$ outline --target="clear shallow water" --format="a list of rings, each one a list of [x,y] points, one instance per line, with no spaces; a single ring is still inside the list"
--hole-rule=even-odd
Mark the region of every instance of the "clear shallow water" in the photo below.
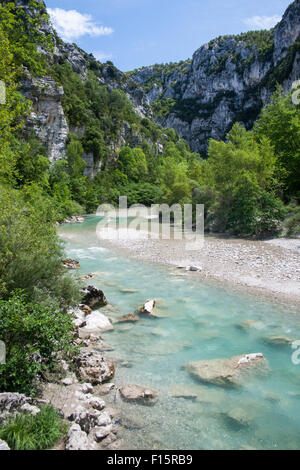
[[[261,300],[239,294],[196,280],[191,276],[179,276],[175,269],[127,259],[124,255],[101,246],[97,240],[95,230],[98,218],[90,216],[85,223],[65,226],[59,231],[66,240],[67,255],[81,261],[81,274],[98,273],[91,283],[103,289],[111,305],[102,311],[111,317],[131,313],[145,300],[151,298],[161,299],[158,303],[158,313],[163,317],[158,319],[142,318],[137,324],[117,324],[113,332],[105,334],[105,338],[116,350],[106,354],[116,361],[117,369],[115,381],[118,385],[128,383],[143,385],[155,389],[160,396],[155,406],[146,406],[118,403],[131,422],[123,436],[128,449],[242,449],[246,448],[265,449],[300,449],[300,367],[292,364],[291,357],[293,350],[289,347],[270,346],[263,339],[272,336],[287,336],[295,340],[300,339],[300,315]],[[251,377],[245,386],[234,390],[220,387],[206,386],[195,381],[182,367],[186,363],[203,359],[223,358],[253,352],[263,352],[268,359],[271,371],[266,377]],[[247,427],[238,426],[228,419],[227,413],[241,409],[250,421]],[[174,392],[183,391],[197,395],[196,401],[173,397]],[[244,323],[252,320],[251,326]]]

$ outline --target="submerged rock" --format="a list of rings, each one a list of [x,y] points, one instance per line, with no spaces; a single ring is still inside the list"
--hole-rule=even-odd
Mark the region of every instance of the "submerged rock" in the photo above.
[[[70,259],[64,259],[66,260],[62,260],[63,267],[67,269],[79,269],[80,267],[80,263],[78,261]]]
[[[79,375],[81,379],[94,385],[101,384],[107,382],[113,378],[115,372],[115,368],[114,364],[110,361],[104,358],[100,353],[94,351],[92,352],[84,352],[80,354],[77,360],[78,368]]]
[[[93,286],[89,286],[81,292],[85,295],[84,296],[81,302],[91,308],[92,310],[96,310],[97,309],[105,306],[108,305],[108,302],[103,291]]]
[[[142,404],[154,404],[157,397],[157,393],[154,391],[147,388],[136,385],[125,385],[119,389],[121,397],[126,401],[130,401],[135,402]]]
[[[140,318],[135,314],[126,314],[128,315],[124,315],[117,318],[116,323],[125,323],[129,322],[133,323],[139,321]]]
[[[293,342],[293,340],[287,337],[281,336],[274,336],[270,337],[266,337],[263,339],[265,343],[266,343],[272,346],[276,346],[280,347],[287,346],[291,346]]]
[[[253,372],[265,372],[267,369],[267,362],[263,354],[259,353],[255,354],[252,354],[230,358],[220,359],[204,360],[190,363],[185,365],[186,370],[194,377],[200,381],[203,382],[221,386],[231,386],[240,385],[243,379]]]
[[[228,424],[233,425],[239,427],[248,427],[252,424],[253,420],[251,416],[242,408],[235,408],[226,413],[224,417]]]

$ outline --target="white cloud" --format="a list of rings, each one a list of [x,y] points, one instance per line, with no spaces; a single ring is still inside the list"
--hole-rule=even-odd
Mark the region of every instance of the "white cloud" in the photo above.
[[[93,54],[96,59],[101,62],[108,60],[109,60],[113,57],[112,56],[111,54],[108,54],[102,51],[97,51],[93,52]]]
[[[278,15],[273,15],[275,16],[255,16],[247,18],[246,17],[243,21],[249,28],[257,30],[266,29],[270,29],[275,26],[275,25],[281,21],[282,17]]]
[[[55,29],[62,39],[68,42],[71,42],[85,35],[94,36],[94,37],[98,36],[109,35],[113,33],[113,28],[98,25],[93,20],[92,16],[88,14],[82,14],[75,10],[65,10],[58,8],[52,9],[48,7],[48,12]]]

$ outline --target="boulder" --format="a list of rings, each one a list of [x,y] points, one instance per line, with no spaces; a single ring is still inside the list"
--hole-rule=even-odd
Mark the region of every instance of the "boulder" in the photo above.
[[[88,434],[91,430],[93,428],[98,425],[98,420],[101,414],[98,410],[91,408],[92,409],[87,409],[82,406],[78,406],[74,412],[68,417],[69,420],[74,422],[80,426],[81,430],[82,430]]]
[[[79,424],[74,423],[69,430],[67,436],[66,450],[73,451],[80,451],[89,450],[89,443],[87,433],[81,430]]]
[[[80,263],[78,261],[70,259],[64,259],[66,260],[62,260],[63,267],[67,269],[79,269],[80,267]]]
[[[1,440],[0,441],[0,451],[9,451],[10,449],[8,445],[5,441]]]
[[[140,307],[139,311],[138,309],[138,313],[145,314],[147,314],[151,316],[155,316],[153,313],[156,303],[157,302],[153,299],[151,299],[146,301],[145,302],[142,307]]]
[[[139,321],[140,318],[135,314],[126,314],[128,315],[119,316],[116,321],[116,323],[132,323]]]
[[[113,428],[112,424],[111,424],[107,426],[103,426],[95,428],[95,440],[98,442],[102,441],[105,438],[109,435],[111,434]]]
[[[91,332],[96,333],[100,333],[104,331],[109,331],[114,329],[114,328],[110,320],[103,314],[98,311],[93,311],[92,313],[85,317],[85,322],[84,326],[82,326],[83,333],[87,333]]]
[[[113,378],[115,372],[115,368],[114,364],[110,361],[104,358],[100,353],[94,351],[92,352],[83,352],[78,356],[77,361],[79,375],[82,380],[87,381],[93,385],[101,384],[107,382]]]
[[[88,383],[85,383],[81,385],[80,391],[84,394],[92,394],[93,392],[93,388],[92,384]]]
[[[147,388],[136,385],[125,385],[118,389],[123,400],[131,402],[134,402],[142,404],[154,404],[157,397],[157,393],[154,391]]]
[[[104,400],[103,400],[98,397],[93,397],[89,399],[89,405],[94,409],[101,411],[105,408],[106,404],[105,404]]]
[[[242,356],[238,356],[230,358],[220,359],[204,360],[190,363],[185,365],[185,369],[195,378],[202,382],[222,386],[231,386],[240,385],[247,376],[253,372],[257,373],[260,372],[266,372],[267,368],[267,362],[263,354],[258,353],[256,354],[250,354]]]
[[[85,295],[84,296],[81,302],[91,308],[93,310],[106,306],[108,303],[103,291],[93,286],[89,286],[81,292]]]

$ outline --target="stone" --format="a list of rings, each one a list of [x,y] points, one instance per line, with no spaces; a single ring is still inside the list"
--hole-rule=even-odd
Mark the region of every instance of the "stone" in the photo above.
[[[74,422],[80,426],[81,430],[82,430],[88,434],[91,430],[93,428],[98,424],[98,419],[100,415],[99,411],[95,409],[86,409],[86,408],[82,406],[78,406],[74,412],[68,417],[69,420]]]
[[[104,400],[103,400],[98,397],[91,397],[88,402],[91,407],[99,411],[101,411],[105,408],[106,404],[105,404]]]
[[[65,259],[63,260],[62,261],[63,267],[67,269],[79,269],[80,267],[80,263],[78,261],[70,259]]]
[[[287,337],[281,336],[274,336],[270,337],[266,337],[264,338],[264,342],[272,346],[284,347],[285,346],[291,346],[293,342],[293,340]]]
[[[79,424],[74,423],[70,428],[68,432],[67,437],[66,450],[71,451],[80,451],[89,450],[89,443],[87,433],[81,430]]]
[[[140,318],[135,314],[126,314],[128,315],[119,316],[115,322],[116,323],[133,323],[139,321]]]
[[[153,313],[156,303],[157,302],[153,299],[152,299],[145,301],[145,302],[141,308],[140,308],[138,312],[142,314],[147,314],[151,316],[155,316]]]
[[[194,272],[198,272],[202,271],[202,267],[196,266],[187,266],[186,269],[186,271]]]
[[[102,441],[103,439],[109,435],[112,431],[113,426],[111,424],[107,426],[103,426],[95,428],[95,440],[98,442]]]
[[[185,368],[193,377],[202,382],[222,386],[232,386],[241,385],[242,381],[246,379],[252,373],[265,373],[267,370],[267,362],[265,357],[260,353],[252,354],[242,356],[238,356],[230,358],[205,360],[190,363],[185,365]]]
[[[92,394],[93,392],[93,388],[92,384],[88,383],[83,383],[85,384],[82,384],[80,389],[82,393],[87,394]]]
[[[5,441],[1,440],[0,441],[0,451],[9,451],[10,449],[8,445]]]
[[[25,404],[21,406],[20,411],[22,413],[29,414],[33,416],[35,416],[40,413],[40,409],[36,406],[28,404],[30,403],[25,403]]]
[[[93,286],[89,286],[81,292],[85,295],[84,296],[81,302],[91,308],[92,310],[96,310],[99,308],[106,306],[108,303],[103,291]]]
[[[119,390],[120,394],[123,400],[131,402],[134,402],[142,404],[154,404],[156,400],[157,396],[156,392],[148,388],[143,387],[136,385],[129,385],[131,384],[120,387]]]
[[[107,411],[103,411],[98,418],[97,423],[98,426],[108,426],[112,424],[112,421],[110,415]]]
[[[13,418],[22,413],[28,413],[26,414],[36,415],[40,410],[36,405],[37,401],[29,397],[27,397],[23,394],[15,393],[0,393],[0,425],[6,422],[7,419]]]
[[[81,379],[87,381],[93,385],[103,384],[103,383],[107,382],[113,378],[115,371],[115,367],[113,363],[109,360],[104,358],[100,353],[94,351],[92,352],[84,352],[80,353],[77,359],[78,368],[78,372]]]
[[[66,377],[68,378],[65,378],[61,381],[63,385],[67,386],[71,386],[73,383],[73,379],[70,377]]]
[[[231,410],[226,414],[225,413],[225,418],[229,423],[229,424],[240,427],[248,427],[252,424],[253,420],[247,413],[244,409],[240,408],[236,408]]]
[[[92,313],[92,309],[89,306],[81,304],[78,306],[81,311],[86,315],[88,315]]]
[[[93,311],[92,313],[85,317],[85,322],[84,326],[80,327],[82,328],[82,333],[88,333],[92,332],[98,334],[104,331],[109,331],[114,329],[114,328],[111,322],[105,315],[98,311]]]

